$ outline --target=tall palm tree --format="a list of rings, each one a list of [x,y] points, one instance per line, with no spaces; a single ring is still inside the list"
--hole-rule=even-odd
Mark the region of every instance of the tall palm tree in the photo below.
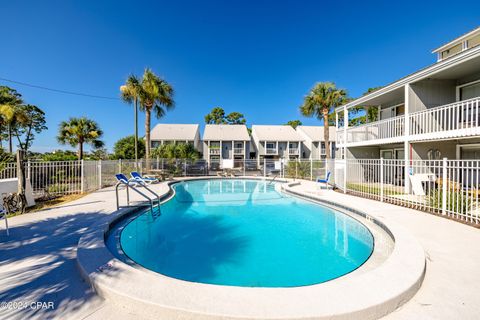
[[[140,109],[145,112],[145,139],[146,147],[145,154],[147,161],[150,157],[151,145],[150,133],[151,127],[151,114],[153,110],[156,117],[160,118],[164,116],[167,110],[172,110],[174,106],[173,95],[173,87],[164,80],[156,75],[147,67],[144,72],[141,84],[142,89],[140,98],[141,104]]]
[[[120,87],[121,97],[125,102],[134,104],[134,111],[135,143],[134,150],[135,148],[135,163],[137,166],[138,160],[138,103],[140,99],[141,95],[142,88],[139,79],[134,75],[130,75],[127,79],[126,83]]]
[[[331,156],[330,154],[329,131],[329,113],[336,107],[344,103],[346,99],[347,95],[345,90],[336,88],[335,84],[331,82],[320,82],[315,84],[308,94],[305,96],[303,104],[300,107],[301,114],[308,117],[314,117],[324,121],[324,135],[326,150],[326,157],[328,160]]]
[[[0,124],[6,127],[8,135],[9,145],[9,152],[12,153],[13,151],[13,129],[16,124],[24,122],[28,120],[26,115],[21,108],[23,102],[21,99],[21,95],[15,90],[5,86],[0,86]]]
[[[104,133],[96,122],[85,117],[79,118],[70,118],[69,121],[62,121],[59,126],[59,130],[57,138],[58,142],[62,144],[68,144],[74,147],[78,146],[78,158],[79,160],[83,159],[83,147],[84,143],[92,145],[96,149],[103,147],[104,143],[100,139]]]

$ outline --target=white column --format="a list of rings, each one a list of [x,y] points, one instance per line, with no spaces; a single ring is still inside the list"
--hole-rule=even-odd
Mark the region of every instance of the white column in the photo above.
[[[235,144],[233,140],[232,141],[232,148],[231,153],[232,151],[232,155],[231,159],[235,159],[234,158]]]
[[[344,108],[344,142],[343,140],[344,146],[343,150],[344,156],[345,161],[346,159],[347,149],[346,145],[348,140],[347,134],[348,124],[349,123],[348,110],[345,106]]]
[[[348,139],[347,138],[347,132],[349,119],[348,114],[348,110],[345,106],[344,109],[344,146],[343,151],[345,164],[344,167],[344,178],[343,176],[344,182],[344,193],[347,193],[347,169],[348,165],[347,154],[347,149],[346,144]]]
[[[220,140],[220,152],[219,159],[221,168],[223,169],[223,147],[222,140]]]
[[[410,92],[410,85],[406,83],[404,91],[405,106],[404,123],[405,138],[404,147],[404,155],[405,165],[404,170],[405,170],[404,174],[405,178],[404,183],[404,190],[406,194],[410,194],[410,160],[411,156],[409,138],[410,140],[410,120],[409,122],[410,104],[409,94]]]
[[[289,143],[291,142],[287,141],[286,154],[287,152],[287,159],[290,159],[290,150]]]

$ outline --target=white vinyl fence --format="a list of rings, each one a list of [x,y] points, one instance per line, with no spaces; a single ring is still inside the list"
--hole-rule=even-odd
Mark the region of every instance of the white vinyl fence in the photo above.
[[[363,197],[409,207],[428,212],[444,215],[476,224],[480,223],[479,196],[479,188],[480,160],[450,160],[446,159],[440,160],[433,160],[429,161],[417,160],[408,161],[409,170],[405,173],[405,160],[370,159],[354,160],[347,160],[345,169],[345,160],[340,160],[337,169],[337,179],[342,180],[337,186],[348,193],[354,194]],[[344,168],[338,173],[341,164]]]

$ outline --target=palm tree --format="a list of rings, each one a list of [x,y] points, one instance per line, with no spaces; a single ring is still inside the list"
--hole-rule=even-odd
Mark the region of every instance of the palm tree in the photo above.
[[[103,147],[104,143],[99,139],[102,137],[103,133],[96,122],[85,117],[79,118],[70,118],[69,121],[64,121],[59,124],[59,132],[57,138],[58,142],[62,144],[68,144],[74,147],[78,146],[78,158],[79,160],[83,159],[83,145],[86,143],[91,145],[97,149]]]
[[[13,129],[16,124],[21,123],[27,121],[27,116],[20,107],[23,102],[21,99],[21,95],[15,90],[5,86],[0,86],[0,124],[7,127],[8,138],[9,142],[9,152],[12,153],[13,151],[13,146],[12,142],[13,138]]]
[[[157,118],[160,118],[164,116],[167,110],[171,110],[174,106],[173,95],[173,88],[167,82],[156,75],[147,67],[144,72],[141,84],[142,89],[140,98],[141,104],[140,109],[146,113],[145,122],[145,137],[146,149],[145,155],[148,162],[150,156],[151,144],[150,136],[151,118],[151,112],[154,111]]]
[[[336,107],[344,103],[346,99],[347,95],[345,90],[336,88],[335,84],[331,82],[320,82],[315,84],[315,85],[305,97],[303,105],[300,106],[300,111],[302,115],[309,117],[316,117],[320,120],[324,120],[324,135],[326,150],[326,158],[329,159],[330,157],[329,128],[329,113]]]
[[[123,100],[128,103],[132,103],[133,101],[134,107],[134,117],[135,125],[134,123],[135,131],[135,143],[134,147],[135,151],[135,163],[137,166],[138,158],[138,101],[140,100],[142,87],[138,78],[134,75],[130,75],[127,79],[126,83],[120,87],[122,101]]]

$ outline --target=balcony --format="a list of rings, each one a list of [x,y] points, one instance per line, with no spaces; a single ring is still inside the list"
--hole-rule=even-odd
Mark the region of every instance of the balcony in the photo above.
[[[269,155],[276,155],[278,152],[276,148],[266,148],[265,151],[266,154]]]
[[[210,147],[209,150],[210,155],[219,155],[220,153],[220,148]]]
[[[402,141],[404,134],[404,128],[405,116],[398,116],[363,125],[354,127],[352,127],[347,129],[347,144],[353,144],[366,145],[381,142],[390,143]],[[339,129],[337,133],[337,139],[340,144],[343,144],[345,139],[343,130]]]
[[[234,148],[234,154],[236,154],[240,155],[244,154],[244,149],[243,147],[241,148]]]
[[[420,111],[409,114],[410,130],[411,140],[441,139],[448,138],[457,138],[480,135],[480,97],[462,101],[446,105]]]
[[[289,152],[290,156],[291,154],[298,155],[299,153],[299,149],[297,148],[289,148],[288,154]]]
[[[408,138],[410,141],[433,140],[438,139],[459,138],[480,135],[480,97],[475,98],[411,113],[408,116],[410,134]],[[342,145],[346,143],[350,146],[372,145],[382,143],[393,143],[405,141],[405,116],[403,115],[359,126],[348,128],[346,131],[346,137],[343,129],[337,130],[337,141]]]

